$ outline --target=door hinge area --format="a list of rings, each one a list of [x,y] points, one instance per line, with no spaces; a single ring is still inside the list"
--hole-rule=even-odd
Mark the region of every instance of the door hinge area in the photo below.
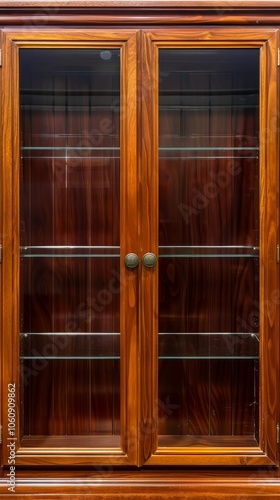
[[[278,59],[277,57],[278,61],[277,59],[277,65],[280,66],[280,47],[278,50]]]
[[[277,424],[276,429],[276,439],[278,445],[279,443],[280,432],[280,428],[279,424]]]
[[[0,49],[0,67],[2,67],[2,49]],[[278,59],[279,57],[279,51],[278,53]]]
[[[279,243],[276,248],[276,259],[278,265],[280,262],[280,250]]]
[[[0,444],[2,444],[2,425],[0,425]]]

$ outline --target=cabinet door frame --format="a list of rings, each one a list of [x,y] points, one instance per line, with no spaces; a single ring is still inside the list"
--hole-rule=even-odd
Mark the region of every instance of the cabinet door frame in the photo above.
[[[15,444],[15,466],[56,465],[110,467],[117,465],[130,465],[138,462],[138,422],[137,409],[139,405],[139,370],[137,325],[138,283],[138,268],[132,272],[124,267],[125,253],[134,252],[138,254],[137,193],[137,126],[136,103],[137,73],[136,69],[137,53],[137,30],[68,29],[60,30],[50,29],[18,30],[4,29],[2,33],[2,105],[3,126],[2,133],[2,167],[1,180],[3,211],[2,230],[2,298],[1,313],[3,338],[2,343],[3,365],[2,390],[4,402],[2,406],[3,440],[3,465],[9,465],[11,436],[9,432],[8,396],[15,391],[15,419],[16,431],[13,440]],[[121,181],[120,194],[122,201],[120,214],[121,230],[121,253],[120,258],[121,280],[121,375],[121,424],[120,447],[110,443],[110,436],[103,441],[98,439],[94,448],[89,448],[82,444],[67,445],[67,437],[61,440],[51,437],[47,439],[26,437],[27,446],[20,446],[19,333],[19,197],[20,143],[19,104],[19,52],[21,48],[29,49],[84,48],[91,49],[119,48],[121,56],[121,104],[120,108],[121,160]]]
[[[142,155],[145,171],[153,173],[153,194],[151,198],[150,217],[157,221],[158,215],[158,117],[155,111],[158,107],[158,49],[179,48],[258,48],[260,52],[260,230],[260,321],[261,325],[260,360],[260,431],[259,446],[248,446],[238,443],[231,445],[225,441],[211,446],[203,444],[182,447],[174,446],[158,446],[156,432],[157,424],[154,425],[153,445],[156,450],[146,462],[146,465],[161,466],[165,465],[174,466],[178,465],[201,466],[274,466],[278,464],[277,426],[279,421],[279,406],[276,382],[279,376],[278,358],[279,344],[278,338],[279,318],[279,273],[276,254],[279,241],[277,208],[278,188],[277,127],[278,129],[277,67],[278,33],[276,29],[220,28],[211,29],[207,28],[180,28],[143,30],[142,40],[143,68],[142,81],[147,83],[147,94],[145,106],[142,106]],[[157,285],[156,268],[147,281],[141,282],[143,300],[141,306],[148,308],[150,302],[150,324],[154,326],[150,341],[150,349],[157,353],[157,317],[156,296],[152,304],[148,293],[152,283]],[[154,221],[153,230],[145,234],[150,251],[157,255],[158,250],[157,235],[158,229]],[[157,384],[157,367],[154,363],[150,384],[153,391],[151,401],[158,401]],[[148,192],[142,196],[148,199]],[[144,297],[148,297],[146,305]]]
[[[112,447],[93,449],[42,446],[39,442],[27,447],[18,447],[20,432],[19,412],[20,400],[17,393],[16,412],[17,439],[16,465],[71,465],[75,466],[152,465],[248,465],[269,466],[277,464],[277,438],[278,410],[276,381],[278,377],[278,298],[274,297],[273,308],[265,304],[271,303],[271,292],[279,290],[276,256],[278,222],[276,209],[277,187],[277,126],[276,122],[277,92],[276,83],[278,38],[276,29],[203,29],[199,28],[142,30],[85,30],[73,29],[57,31],[53,29],[28,31],[9,29],[2,30],[3,63],[2,74],[2,114],[3,118],[2,177],[3,222],[2,237],[3,255],[1,267],[2,273],[2,317],[4,366],[3,371],[3,462],[8,465],[9,454],[8,449],[8,384],[19,386],[18,362],[19,356],[18,334],[19,314],[18,294],[19,286],[19,119],[18,50],[22,48],[90,48],[120,48],[122,52],[122,98],[121,140],[123,179],[120,192],[124,202],[121,209],[122,240],[121,251],[121,266],[124,282],[121,306],[121,331],[126,332],[121,338],[121,355],[124,361],[121,372],[121,390],[123,395],[121,403],[121,448]],[[261,403],[260,416],[261,428],[259,448],[227,447],[158,448],[157,437],[157,268],[147,269],[141,265],[133,272],[126,270],[123,264],[126,252],[136,252],[141,259],[146,252],[158,253],[158,183],[157,179],[158,149],[158,83],[157,56],[158,48],[187,48],[217,47],[224,48],[259,48],[261,57],[261,94],[260,126],[261,136],[260,183],[261,191],[262,245],[260,261],[262,271],[260,290],[265,310],[262,329],[266,331],[267,341],[261,344]]]

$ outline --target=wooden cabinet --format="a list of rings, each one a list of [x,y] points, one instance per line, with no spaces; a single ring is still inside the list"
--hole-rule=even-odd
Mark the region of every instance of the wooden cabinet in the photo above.
[[[280,10],[276,2],[260,2],[256,24],[256,6],[233,2],[222,9],[219,2],[174,2],[166,8],[163,2],[121,2],[110,7],[103,1],[66,4],[41,3],[39,7],[3,4],[0,16],[2,26],[1,109],[1,211],[2,465],[1,499],[15,492],[20,497],[41,495],[45,498],[164,498],[270,498],[280,495],[279,460],[279,290],[278,140],[278,77]]]

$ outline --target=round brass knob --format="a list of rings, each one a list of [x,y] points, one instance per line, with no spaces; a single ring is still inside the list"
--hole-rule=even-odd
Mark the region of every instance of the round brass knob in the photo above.
[[[124,261],[127,268],[132,269],[137,267],[139,263],[139,259],[137,255],[134,253],[128,253],[125,257]]]
[[[155,266],[157,261],[157,257],[152,253],[147,253],[143,256],[142,261],[145,267],[150,268],[154,267]]]

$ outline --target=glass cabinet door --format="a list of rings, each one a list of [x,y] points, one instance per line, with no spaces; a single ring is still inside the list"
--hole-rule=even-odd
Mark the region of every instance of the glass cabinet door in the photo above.
[[[158,286],[157,339],[158,361],[157,380],[159,407],[157,429],[158,435],[157,450],[149,464],[162,464],[165,460],[172,464],[202,465],[206,463],[236,465],[254,463],[254,456],[258,454],[268,464],[263,416],[268,414],[263,377],[267,369],[267,344],[272,335],[266,308],[270,300],[276,313],[277,300],[271,300],[276,281],[265,278],[272,260],[268,253],[273,252],[273,273],[277,274],[275,228],[275,214],[271,217],[267,193],[272,193],[272,210],[276,211],[276,170],[274,164],[269,162],[265,152],[268,142],[264,137],[263,97],[265,85],[259,48],[206,46],[202,48],[183,45],[184,35],[171,34],[167,42],[160,31],[151,34],[151,57],[158,69],[158,88],[152,91],[154,101],[158,103],[158,116],[155,120],[155,133],[158,137],[158,155],[154,161],[158,166],[158,200],[154,210],[158,212],[158,250],[153,247],[157,257]],[[273,425],[274,449],[270,456],[275,459],[276,429]],[[274,326],[274,342],[277,334],[276,322]],[[269,234],[273,234],[273,248]],[[264,225],[271,223],[270,229]]]
[[[205,443],[216,442],[217,436],[225,436],[229,441],[240,435],[252,445],[258,441],[259,375],[259,323],[258,318],[259,294],[259,51],[255,49],[179,50],[160,50],[159,63],[160,70],[169,74],[160,84],[159,93],[159,398],[164,400],[171,395],[175,407],[172,416],[160,425],[159,431],[165,443],[165,436],[181,436],[181,443],[187,444],[203,437]]]
[[[120,58],[119,49],[106,50],[68,49],[21,49],[20,54],[20,123],[21,127],[20,220],[21,225],[20,244],[20,314],[22,410],[21,421],[23,435],[80,436],[98,436],[103,435],[118,436],[119,446],[120,418],[120,297],[118,291],[120,287],[120,136],[119,132]]]
[[[121,70],[122,65],[130,72],[136,60],[134,53],[135,43],[131,43],[129,50],[123,41],[108,42],[105,32],[101,41],[89,44],[84,41],[71,48],[63,45],[52,47],[48,43],[19,48],[13,77],[18,83],[18,99],[15,104],[14,131],[19,125],[18,147],[21,156],[10,166],[13,173],[13,199],[8,210],[13,218],[12,252],[6,241],[2,252],[6,255],[4,273],[8,286],[19,289],[18,299],[5,303],[7,338],[14,346],[12,355],[20,358],[20,368],[6,374],[7,386],[15,383],[19,411],[16,416],[17,426],[17,464],[44,464],[77,465],[110,463],[125,464],[132,460],[128,442],[137,400],[133,383],[127,388],[126,358],[134,362],[134,355],[128,347],[136,330],[127,330],[128,309],[125,298],[133,293],[138,271],[130,274],[124,265],[124,252],[135,251],[136,240],[126,212],[128,162],[131,180],[135,169],[135,144],[130,135],[130,151],[125,153],[123,145],[128,143],[127,130],[134,122],[136,86]],[[12,286],[8,281],[8,262],[13,265]],[[130,188],[129,195],[135,197],[135,183]],[[13,325],[7,326],[9,315],[15,318]],[[132,203],[129,215],[136,219]],[[5,188],[8,194],[9,179],[7,174]],[[12,55],[16,43],[12,43],[9,48]],[[121,230],[127,226],[128,234]],[[128,53],[133,61],[128,63]],[[130,404],[131,394],[135,401]]]

